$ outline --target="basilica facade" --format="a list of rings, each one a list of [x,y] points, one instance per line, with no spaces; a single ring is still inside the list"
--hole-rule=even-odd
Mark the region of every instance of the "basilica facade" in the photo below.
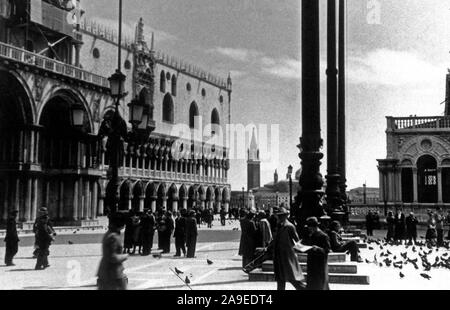
[[[447,75],[447,90],[445,115],[434,117],[387,117],[387,159],[378,160],[378,167],[380,175],[380,203],[394,207],[404,207],[417,210],[421,212],[438,207],[446,208],[450,206],[450,104],[449,100],[450,88],[450,75]]]
[[[68,16],[79,14],[72,8],[42,0],[0,0],[0,141],[0,220],[5,221],[9,209],[18,209],[20,221],[25,224],[33,222],[40,207],[47,207],[53,221],[58,225],[96,225],[98,217],[105,214],[105,199],[111,172],[109,167],[108,138],[98,133],[114,111],[115,101],[111,96],[108,78],[117,70],[118,33],[84,18],[72,24]],[[119,112],[124,120],[128,120],[128,103],[136,99],[145,106],[146,122],[138,127],[148,134],[136,139],[125,139],[122,146],[123,160],[119,169],[120,185],[116,193],[121,211],[163,208],[175,211],[181,208],[199,207],[228,208],[230,200],[230,186],[228,182],[229,156],[225,141],[225,126],[230,122],[232,85],[231,78],[220,78],[199,68],[154,50],[153,35],[150,43],[145,40],[143,19],[137,23],[135,38],[124,38],[121,47],[123,58],[120,70],[126,75],[125,96],[121,102]],[[72,109],[82,106],[84,124],[81,129],[73,126]],[[175,157],[174,150],[184,155]],[[181,136],[180,128],[186,128]],[[128,123],[128,132],[133,129]]]

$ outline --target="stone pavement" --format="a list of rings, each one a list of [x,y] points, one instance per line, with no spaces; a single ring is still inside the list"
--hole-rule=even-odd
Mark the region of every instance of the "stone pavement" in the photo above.
[[[175,258],[171,255],[165,255],[160,259],[152,257],[130,256],[125,265],[125,271],[129,278],[129,289],[172,290],[190,290],[170,269],[177,268],[184,272],[182,278],[189,277],[192,290],[276,290],[276,282],[248,282],[248,276],[241,271],[241,258],[237,255],[239,244],[239,235],[232,231],[220,230],[207,232],[203,229],[199,232],[203,239],[213,239],[203,234],[220,234],[220,238],[215,237],[215,242],[199,242],[195,259]],[[16,266],[12,267],[5,267],[0,264],[0,290],[11,289],[15,290],[32,289],[74,290],[95,290],[96,273],[101,256],[101,245],[95,242],[87,244],[58,244],[51,247],[50,268],[42,271],[34,271],[35,260],[31,258],[32,246],[21,247],[15,260]],[[416,270],[409,264],[401,271],[406,275],[402,280],[397,269],[363,263],[358,265],[359,273],[370,275],[370,285],[330,285],[332,290],[377,290],[381,289],[392,290],[423,290],[450,289],[450,270],[444,269],[433,270],[427,273],[433,278],[427,280],[419,276],[421,272]],[[364,249],[362,253],[363,258],[372,261],[376,250]],[[398,255],[405,248],[390,248],[391,252]],[[4,247],[0,247],[0,258],[4,258]],[[214,262],[210,265],[206,262],[207,258]],[[291,286],[287,284],[287,290],[293,290]],[[97,238],[102,239],[99,234]]]

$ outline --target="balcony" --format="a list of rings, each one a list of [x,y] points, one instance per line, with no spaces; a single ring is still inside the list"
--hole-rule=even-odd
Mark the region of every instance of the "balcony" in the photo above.
[[[38,69],[74,80],[103,88],[105,90],[109,90],[109,82],[107,78],[97,75],[91,73],[74,66],[42,56],[2,42],[0,42],[0,58],[25,66],[33,67]]]
[[[450,131],[450,116],[437,116],[435,117],[400,117],[402,118],[387,117],[387,128],[389,132],[417,132]]]

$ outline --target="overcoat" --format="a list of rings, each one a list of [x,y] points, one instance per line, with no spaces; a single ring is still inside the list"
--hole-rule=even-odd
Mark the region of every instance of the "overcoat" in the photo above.
[[[254,255],[256,248],[256,235],[257,231],[255,222],[247,218],[245,218],[240,221],[241,227],[241,235],[239,251],[239,255],[246,257],[251,257]]]
[[[115,233],[109,230],[104,236],[102,242],[102,257],[98,271],[97,275],[100,280],[107,283],[116,280],[125,278],[124,271],[123,262],[127,259],[125,255],[122,255],[122,247],[120,239],[119,234]]]
[[[290,282],[297,281],[303,281],[304,277],[300,266],[298,262],[298,258],[296,253],[294,250],[294,244],[299,241],[295,226],[287,220],[286,222],[278,226],[277,233],[274,240],[274,260],[273,260],[275,275],[275,279],[278,281]]]
[[[329,236],[319,229],[311,235],[310,235],[308,239],[304,241],[304,244],[319,247],[315,250],[310,250],[308,253],[307,264],[308,268],[307,283],[307,290],[329,290],[328,262],[328,254],[331,248]]]

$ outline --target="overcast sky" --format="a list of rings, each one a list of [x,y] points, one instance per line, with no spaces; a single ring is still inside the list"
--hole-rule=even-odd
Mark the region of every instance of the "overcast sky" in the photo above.
[[[143,16],[149,42],[151,30],[155,32],[155,49],[182,58],[211,72],[225,76],[231,71],[233,82],[232,123],[280,124],[280,161],[262,163],[262,184],[272,181],[274,168],[278,168],[281,178],[285,178],[286,168],[289,164],[300,169],[297,146],[301,132],[301,105],[300,0],[124,0],[124,32],[132,34],[137,20]],[[439,104],[445,100],[445,75],[450,64],[449,2],[444,0],[348,0],[348,22],[347,157],[348,184],[350,188],[361,186],[366,180],[369,187],[378,187],[377,159],[384,158],[386,154],[386,116],[399,116],[420,115],[427,116],[442,115],[445,107]],[[82,4],[88,17],[116,27],[118,0],[84,0]],[[326,138],[326,85],[325,81],[326,47],[326,1],[321,1],[322,95],[322,136]],[[234,160],[229,176],[233,189],[246,187],[246,162]],[[326,176],[326,157],[322,166],[322,172]]]

